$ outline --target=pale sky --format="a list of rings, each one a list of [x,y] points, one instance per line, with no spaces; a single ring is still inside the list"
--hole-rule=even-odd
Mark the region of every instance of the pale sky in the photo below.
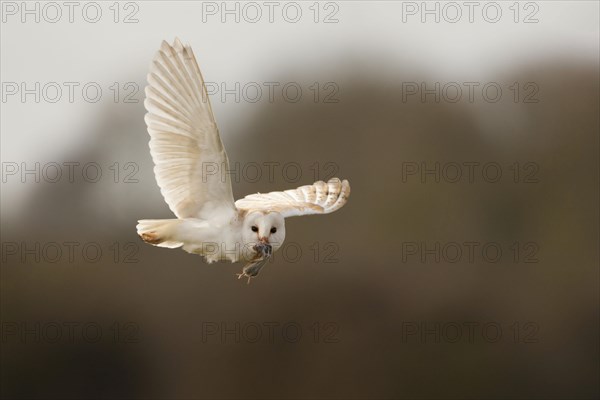
[[[52,8],[42,9],[44,3],[38,3],[40,22],[35,22],[36,12],[23,14],[20,2],[2,2],[1,47],[1,79],[3,83],[1,134],[1,161],[61,161],[64,155],[85,144],[93,123],[101,118],[114,93],[110,88],[113,83],[135,82],[143,89],[148,66],[162,39],[171,41],[175,36],[192,45],[206,80],[210,82],[272,82],[292,76],[308,85],[314,81],[334,81],[342,70],[359,65],[379,79],[392,79],[397,71],[413,70],[434,80],[461,81],[490,80],[519,66],[550,57],[585,60],[598,65],[599,3],[595,1],[543,1],[519,3],[518,16],[513,2],[476,2],[470,23],[466,2],[456,2],[458,8],[438,2],[440,22],[434,22],[435,14],[421,14],[421,2],[359,1],[314,2],[275,2],[272,22],[268,21],[269,2],[238,3],[240,23],[235,22],[236,13],[222,15],[222,2],[121,2],[117,15],[112,2],[98,2],[102,14],[96,24],[85,20],[95,18],[96,3],[82,10],[86,2],[73,10],[73,22],[69,23],[69,9],[58,1],[61,17]],[[260,105],[246,102],[232,104],[212,101],[222,133],[236,124],[243,124]],[[4,89],[24,82],[30,87],[55,82],[64,90],[56,104],[43,100],[36,104],[30,94],[22,104],[19,93],[9,96]],[[27,184],[2,184],[3,215],[27,193]],[[101,101],[93,104],[82,99],[81,87],[91,81],[103,89]],[[74,102],[69,103],[66,82],[76,82]],[[498,7],[502,13],[497,23],[491,23]],[[123,104],[124,112],[139,107],[140,105]],[[292,24],[297,9],[302,10],[298,22]],[[139,22],[122,23],[127,16]],[[453,24],[458,9],[463,15]],[[235,8],[237,2],[227,2],[228,7]],[[428,7],[435,8],[437,2],[428,2]],[[28,4],[34,10],[36,1]],[[326,17],[334,23],[323,23]]]

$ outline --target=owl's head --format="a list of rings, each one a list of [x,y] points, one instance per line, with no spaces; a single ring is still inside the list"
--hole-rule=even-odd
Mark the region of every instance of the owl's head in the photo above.
[[[283,216],[277,212],[252,211],[246,215],[243,222],[242,235],[243,241],[246,246],[254,247],[255,246],[264,250],[265,253],[270,253],[276,251],[282,245],[285,238],[285,225]]]

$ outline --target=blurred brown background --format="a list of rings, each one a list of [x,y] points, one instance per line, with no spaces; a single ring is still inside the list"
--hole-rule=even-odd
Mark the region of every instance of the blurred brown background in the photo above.
[[[231,162],[299,161],[304,175],[297,185],[282,180],[234,183],[235,197],[312,183],[311,163],[335,162],[339,167],[338,176],[351,180],[352,194],[347,206],[335,214],[287,220],[287,241],[299,244],[304,254],[296,264],[276,257],[249,286],[234,277],[242,265],[218,264],[206,266],[200,257],[143,244],[134,233],[137,218],[171,218],[153,179],[141,104],[126,114],[116,104],[107,107],[87,148],[65,159],[69,161],[106,160],[137,161],[139,184],[39,183],[13,224],[2,224],[2,243],[96,242],[105,250],[99,263],[88,263],[76,254],[76,262],[33,262],[8,254],[2,264],[1,309],[3,328],[1,383],[3,398],[596,398],[599,394],[598,303],[598,171],[599,93],[598,66],[551,60],[502,76],[502,82],[535,81],[540,89],[537,103],[516,103],[506,94],[500,103],[482,103],[475,114],[469,104],[401,99],[403,76],[391,83],[353,67],[336,77],[340,88],[338,104],[269,102],[238,132],[221,131]],[[402,181],[402,162],[470,162],[499,162],[505,175],[500,182],[421,182],[417,175]],[[402,243],[497,242],[505,251],[500,262],[490,263],[477,256],[475,262],[421,261],[417,255],[402,261]],[[102,326],[102,340],[90,344],[77,333],[72,343],[64,336],[54,344],[30,334],[24,344],[9,323],[43,324],[94,323]],[[228,327],[294,323],[302,327],[302,337],[295,343],[276,328],[272,344],[264,335],[256,342],[206,332],[225,322]],[[432,329],[438,324],[476,324],[474,339],[449,340],[450,333],[420,337],[422,324]],[[508,167],[516,162],[538,164],[537,183],[513,183]],[[538,244],[537,263],[514,262],[509,248],[513,242]],[[115,262],[109,245],[138,245],[134,263]],[[481,327],[489,322],[502,326],[502,336],[496,343],[481,336]],[[131,335],[133,343],[113,339],[115,322]],[[333,264],[323,262],[329,241],[337,245]],[[514,323],[526,327],[518,341],[514,337]],[[310,245],[319,242],[320,254],[316,263]],[[314,343],[314,323],[325,329]],[[407,326],[418,327],[419,334],[406,336]]]

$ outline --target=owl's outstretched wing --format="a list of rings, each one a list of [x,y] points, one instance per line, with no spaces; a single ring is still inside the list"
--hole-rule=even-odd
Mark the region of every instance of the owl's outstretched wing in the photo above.
[[[263,194],[259,193],[249,195],[244,198],[237,200],[235,204],[238,209],[250,211],[272,211],[279,212],[283,217],[287,217],[317,214],[325,214],[333,212],[341,208],[346,203],[350,193],[350,186],[347,180],[341,181],[337,178],[332,178],[326,183],[322,181],[318,181],[311,185],[302,186],[296,189]]]
[[[149,83],[145,90],[146,96],[144,104],[148,112],[145,117],[150,137],[150,151],[155,165],[154,172],[163,197],[171,209],[178,218],[194,217],[199,218],[206,217],[218,211],[235,212],[235,208],[230,179],[228,174],[214,173],[229,167],[228,159],[217,128],[203,78],[191,48],[183,44],[176,38],[173,45],[163,42],[153,61],[147,78]]]

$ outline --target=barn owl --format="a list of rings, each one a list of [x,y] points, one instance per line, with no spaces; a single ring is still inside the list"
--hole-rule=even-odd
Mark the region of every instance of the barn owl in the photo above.
[[[238,277],[255,277],[271,255],[281,246],[285,238],[285,218],[313,214],[326,214],[338,210],[348,201],[350,186],[347,180],[331,179],[326,183],[321,181],[295,189],[276,192],[251,194],[234,202],[229,174],[210,173],[206,165],[229,168],[228,158],[220,137],[202,76],[191,48],[175,39],[173,46],[163,42],[152,63],[148,77],[148,85],[145,89],[145,120],[150,137],[150,152],[155,165],[154,173],[164,199],[177,219],[138,220],[137,233],[147,243],[164,248],[181,248],[187,252],[202,255],[208,263],[219,261],[246,262]]]

